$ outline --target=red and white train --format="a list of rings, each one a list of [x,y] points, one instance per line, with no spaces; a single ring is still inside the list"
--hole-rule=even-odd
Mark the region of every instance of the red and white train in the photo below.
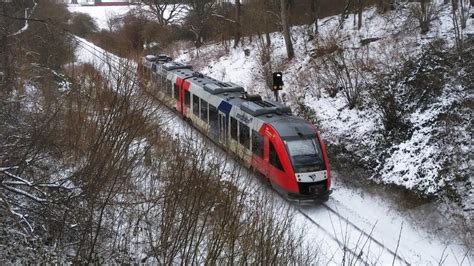
[[[141,79],[147,81],[149,90],[162,102],[171,108],[175,108],[185,119],[191,121],[194,126],[209,137],[219,145],[239,158],[249,167],[253,168],[267,178],[274,188],[290,200],[299,201],[327,201],[331,191],[331,178],[329,162],[323,141],[317,129],[310,123],[300,118],[293,116],[289,107],[281,103],[270,100],[263,100],[259,95],[248,95],[242,87],[230,82],[223,82],[193,71],[191,66],[174,62],[166,56],[159,56],[147,55],[138,66]]]

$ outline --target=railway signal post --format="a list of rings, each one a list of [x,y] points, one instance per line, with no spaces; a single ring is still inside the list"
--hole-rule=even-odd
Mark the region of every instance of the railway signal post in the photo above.
[[[279,91],[283,89],[283,85],[284,85],[282,78],[282,72],[274,72],[273,75],[273,84],[272,89],[274,93],[275,97],[275,101],[279,102]]]

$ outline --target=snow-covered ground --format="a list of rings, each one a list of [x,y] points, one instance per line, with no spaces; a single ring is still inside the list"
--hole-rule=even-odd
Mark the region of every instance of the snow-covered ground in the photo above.
[[[446,265],[470,265],[474,264],[472,251],[462,246],[462,237],[470,237],[454,234],[449,227],[449,219],[444,218],[443,210],[436,209],[434,204],[425,204],[409,210],[399,210],[387,199],[345,185],[338,180],[336,171],[334,183],[335,190],[328,203],[330,207],[368,233],[373,229],[372,236],[413,265],[433,265],[442,262]],[[367,148],[374,144],[372,140],[382,125],[379,116],[369,109],[347,109],[347,102],[341,97],[329,98],[318,82],[311,79],[313,64],[307,53],[315,47],[304,38],[305,27],[295,27],[292,31],[297,55],[290,63],[282,62],[285,78],[285,87],[288,103],[295,104],[295,98],[302,97],[304,103],[315,111],[325,138],[334,143],[342,142],[346,139],[359,139]],[[392,14],[381,16],[371,9],[364,12],[364,28],[360,31],[352,29],[351,16],[344,27],[344,32],[336,31],[337,17],[322,19],[321,35],[340,34],[346,47],[357,46],[361,38],[384,37],[379,42],[372,44],[366,55],[383,60],[392,60],[396,51],[396,56],[415,56],[422,52],[422,44],[437,36],[451,40],[452,32],[449,19],[449,11],[446,7],[433,23],[438,26],[426,36],[413,35],[402,38],[394,36],[400,29],[414,27],[414,24],[398,19]],[[432,183],[433,175],[437,175],[438,167],[433,160],[436,149],[429,141],[430,122],[440,109],[436,108],[414,112],[409,120],[420,128],[408,139],[399,144],[396,151],[387,160],[383,170],[382,182],[395,183],[409,188],[427,181],[428,189],[437,190],[436,184]],[[183,51],[177,58],[182,61],[201,62],[200,71],[215,78],[235,82],[244,86],[251,92],[259,93],[270,96],[263,83],[258,77],[258,45],[247,43],[242,47],[232,50],[226,54],[221,53],[224,48],[219,45],[209,45],[200,49],[198,58],[195,50]],[[320,250],[324,257],[321,264],[340,264],[342,255],[341,248],[334,238],[350,245],[365,240],[359,232],[326,209],[320,206],[307,206],[300,209],[307,215],[315,219],[326,230],[322,230],[313,224],[302,214],[296,214],[296,227],[301,226],[305,228],[307,240],[320,245]],[[381,265],[391,264],[394,256],[387,252],[379,252],[373,243],[366,249],[372,251],[371,261]],[[277,58],[285,58],[284,42],[279,33],[272,34],[273,56]],[[169,121],[169,129],[176,134],[191,130],[187,124],[176,117]],[[87,49],[78,49],[78,59],[88,62],[100,53],[91,56],[91,51]],[[430,173],[424,179],[414,178],[416,171],[421,167]],[[466,31],[474,31],[474,21],[470,19]],[[448,104],[451,100],[447,94],[442,102]],[[251,56],[244,56],[244,49],[250,49]],[[203,56],[209,61],[202,63]],[[348,145],[347,150],[356,148]],[[396,265],[404,263],[396,261]]]
[[[122,17],[126,15],[131,9],[135,8],[135,6],[90,6],[71,5],[67,8],[71,12],[76,12],[89,14],[96,22],[99,30],[104,29],[108,30],[110,25],[109,21],[114,18],[118,17]]]
[[[402,4],[396,11],[380,15],[375,8],[366,9],[363,14],[363,25],[360,31],[354,27],[352,14],[346,19],[343,29],[339,29],[339,17],[335,16],[322,19],[320,23],[320,37],[309,41],[307,33],[310,28],[302,26],[292,28],[292,35],[296,56],[290,61],[285,61],[286,53],[283,38],[280,33],[271,33],[274,70],[283,71],[285,85],[283,99],[294,108],[301,103],[311,108],[315,113],[324,137],[329,143],[343,146],[363,161],[375,165],[377,170],[370,179],[379,182],[398,185],[424,194],[435,195],[454,179],[455,175],[442,173],[444,159],[440,153],[442,149],[436,141],[434,124],[439,115],[448,112],[451,104],[461,98],[470,97],[465,89],[461,90],[454,84],[447,83],[443,93],[437,96],[436,102],[427,108],[423,106],[416,107],[406,118],[412,126],[413,133],[393,144],[381,159],[381,154],[373,152],[378,144],[377,141],[384,138],[382,120],[379,112],[363,91],[364,108],[349,109],[347,100],[340,93],[334,98],[329,96],[324,83],[316,78],[316,74],[321,72],[324,59],[311,57],[313,52],[323,46],[328,40],[335,39],[337,44],[346,49],[346,60],[363,60],[379,68],[398,68],[402,59],[419,58],[426,49],[425,45],[437,39],[445,40],[447,47],[454,47],[454,34],[450,5],[442,5],[438,0],[437,9],[439,13],[431,23],[432,30],[424,35],[420,35],[416,20],[410,16],[410,7]],[[244,86],[249,92],[262,94],[271,97],[272,93],[267,89],[260,73],[258,42],[249,43],[246,39],[243,46],[226,51],[223,45],[217,44],[206,45],[198,50],[190,49],[174,56],[177,60],[194,64],[200,72],[225,81],[231,81]],[[464,184],[468,191],[463,188],[462,208],[469,213],[474,209],[473,177]],[[465,154],[471,149],[468,130],[466,131],[457,147]],[[463,37],[474,31],[474,19],[467,20],[467,27],[462,31]],[[360,40],[370,38],[381,38],[365,46],[361,46]],[[458,170],[467,174],[468,166],[464,164]],[[245,56],[244,50],[250,51],[250,56]],[[358,76],[371,82],[370,77]],[[471,6],[471,15],[474,11]]]
[[[133,11],[137,11],[141,12],[146,15],[153,16],[148,12],[149,8],[146,6],[137,5],[123,6],[90,6],[72,5],[68,5],[68,11],[73,12],[84,13],[90,15],[95,21],[97,25],[99,30],[110,30],[114,19],[119,19],[125,17],[129,12]],[[176,16],[175,20],[180,18],[186,13],[186,9],[184,6],[182,12],[179,16]],[[169,16],[170,9],[166,10],[164,14],[165,18]]]
[[[416,265],[432,265],[444,260],[445,265],[472,265],[472,253],[467,252],[463,246],[461,240],[452,236],[448,239],[444,237],[442,228],[430,231],[413,220],[410,214],[420,212],[425,208],[429,209],[429,205],[403,213],[394,210],[392,205],[382,198],[368,194],[364,191],[346,187],[339,181],[336,172],[334,186],[335,191],[328,202],[328,206],[337,211],[342,217],[347,219],[382,243],[386,248],[396,252],[402,259]],[[380,265],[392,264],[393,255],[365,237],[357,230],[342,219],[321,206],[295,206],[306,214],[296,213],[294,228],[304,228],[306,239],[309,243],[315,243],[319,250],[319,263],[335,265],[339,265],[343,256],[343,249],[335,239],[354,249],[357,245],[362,252],[361,259]],[[84,46],[80,46],[77,54],[80,61],[91,63],[100,63],[102,60],[97,61],[97,56],[102,56],[107,53],[99,48],[89,49],[92,44],[88,43]],[[193,129],[170,111],[169,113],[170,119],[168,123],[168,128],[172,134],[187,134]],[[309,222],[305,214],[315,220],[324,230]],[[199,134],[194,134],[195,141],[200,142],[204,141]],[[394,265],[404,265],[403,261],[396,259]],[[437,214],[429,213],[426,217],[428,223],[430,218]],[[257,182],[255,177],[255,186],[264,186]],[[275,201],[283,201],[278,196]],[[357,264],[364,264],[361,260]]]

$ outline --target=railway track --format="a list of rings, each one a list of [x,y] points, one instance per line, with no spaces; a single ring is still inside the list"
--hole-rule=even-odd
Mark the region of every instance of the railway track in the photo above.
[[[322,203],[321,206],[326,209],[329,216],[335,216],[335,221],[330,217],[331,226],[321,224],[316,216],[315,218],[309,213],[302,209],[302,207],[297,205],[295,206],[296,210],[308,220],[312,224],[320,229],[340,246],[343,253],[347,258],[349,265],[361,263],[365,265],[372,265],[378,263],[377,259],[382,255],[382,252],[387,253],[393,258],[392,265],[398,262],[398,265],[411,265],[408,261],[395,251],[389,248],[371,234],[376,226],[376,223],[372,226],[371,231],[367,232],[359,226],[342,215],[337,211],[326,203]],[[350,229],[347,227],[350,227],[356,231],[357,240],[355,242],[345,235]],[[338,237],[337,229],[343,230],[344,228],[345,232],[341,232]],[[346,252],[352,256],[346,256]],[[370,251],[380,251],[378,252],[372,252]]]
[[[373,258],[370,257],[370,249],[377,249],[373,245],[378,246],[378,249],[389,254],[393,257],[393,261],[392,266],[397,260],[400,264],[411,265],[408,261],[399,255],[396,250],[394,251],[372,236],[373,227],[371,232],[368,233],[359,226],[352,222],[326,203],[322,203],[321,206],[326,209],[329,215],[333,215],[338,219],[339,223],[344,222],[346,226],[349,226],[358,232],[359,237],[355,243],[348,243],[351,241],[344,237],[338,237],[333,221],[331,220],[332,227],[329,227],[318,222],[318,218],[314,217],[303,209],[301,205],[289,203],[294,206],[296,210],[312,224],[318,228],[339,245],[345,258],[342,263],[351,265],[356,264],[370,265],[374,264]],[[108,66],[109,71],[113,70],[118,72],[125,71],[132,75],[136,75],[136,70],[131,68],[124,68],[123,63],[118,57],[105,51],[101,50],[85,41],[72,35],[72,37],[81,48],[85,50]],[[145,93],[158,100],[155,96],[145,90]],[[333,232],[329,230],[333,228]],[[281,194],[280,196],[285,199]]]
[[[394,251],[372,236],[372,232],[376,225],[375,223],[372,229],[372,230],[369,234],[351,221],[340,214],[326,203],[323,203],[322,206],[323,206],[330,212],[337,216],[346,223],[354,228],[362,234],[368,240],[376,244],[382,248],[385,251],[392,255],[393,257],[401,262],[405,263],[406,265],[410,265],[410,263],[399,255],[398,253],[397,255],[397,251],[398,250]]]

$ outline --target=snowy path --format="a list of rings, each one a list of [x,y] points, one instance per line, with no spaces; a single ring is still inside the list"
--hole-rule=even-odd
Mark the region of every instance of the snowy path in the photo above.
[[[438,235],[433,235],[418,227],[406,216],[399,213],[382,198],[370,195],[360,190],[347,187],[338,180],[336,171],[333,182],[335,190],[326,205],[339,214],[337,215],[322,205],[314,206],[293,206],[304,213],[296,213],[296,227],[305,227],[306,240],[317,245],[320,263],[337,265],[344,264],[363,264],[392,265],[406,265],[405,261],[415,265],[432,265],[441,263],[445,265],[473,265],[472,251],[466,251],[454,237],[450,242],[443,242]],[[94,63],[104,67],[104,61],[108,61],[107,68],[119,70],[120,60],[85,40],[78,38],[79,48],[77,52],[77,57],[80,62]],[[201,143],[205,138],[171,111],[165,110],[169,117],[168,127],[172,134],[177,135],[193,132],[194,140]],[[342,244],[352,250],[344,255]],[[280,197],[275,197],[276,201],[284,201]],[[357,228],[362,229],[367,235],[362,234]],[[256,185],[263,186],[259,182],[255,179]],[[103,59],[104,54],[108,56],[108,60]],[[356,258],[355,254],[360,254],[360,258]],[[399,258],[394,259],[394,252]],[[346,218],[351,224],[346,223]],[[130,68],[130,72],[135,70]]]

